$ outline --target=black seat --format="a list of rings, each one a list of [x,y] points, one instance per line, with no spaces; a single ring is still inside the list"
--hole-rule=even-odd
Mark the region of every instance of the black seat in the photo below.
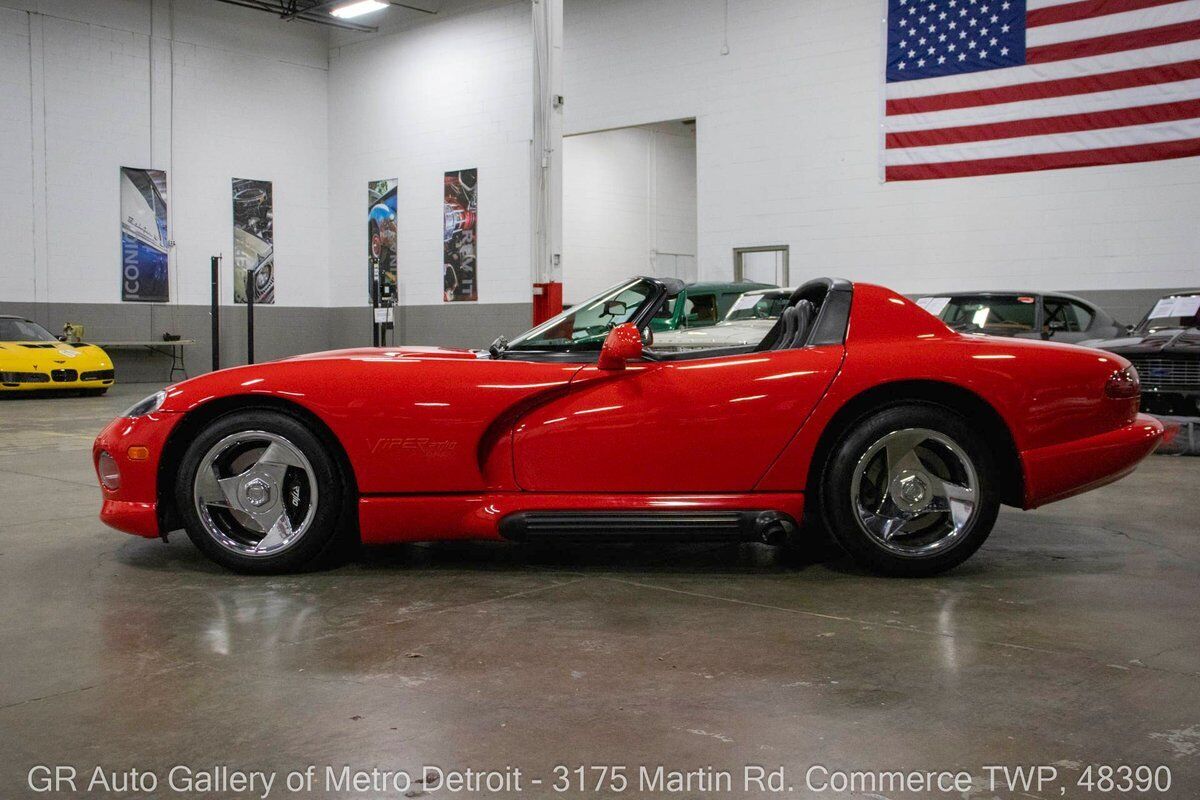
[[[806,299],[800,301],[793,307],[796,311],[797,328],[789,348],[803,347],[807,342],[812,324],[815,316],[815,308],[812,302]]]
[[[790,349],[803,346],[807,341],[814,315],[814,306],[809,300],[801,300],[795,305],[788,307],[782,314],[782,331],[771,349],[778,350]]]
[[[795,306],[790,306],[782,312],[781,317],[782,329],[772,348],[775,350],[787,349],[793,339],[797,329],[797,310]]]

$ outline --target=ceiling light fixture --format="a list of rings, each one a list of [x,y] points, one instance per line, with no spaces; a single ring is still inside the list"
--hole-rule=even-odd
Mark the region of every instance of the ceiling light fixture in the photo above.
[[[357,0],[356,2],[352,2],[330,10],[331,15],[344,19],[349,19],[364,15],[387,7],[388,3],[377,0]]]

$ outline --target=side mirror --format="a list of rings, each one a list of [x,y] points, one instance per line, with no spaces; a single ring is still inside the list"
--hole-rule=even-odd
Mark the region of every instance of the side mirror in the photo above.
[[[1124,326],[1125,333],[1128,335],[1132,335],[1135,330],[1135,325],[1129,324]]]
[[[602,370],[624,370],[626,366],[626,361],[641,358],[643,347],[641,336],[636,326],[631,323],[624,323],[614,327],[607,336],[603,344],[597,364],[598,368]]]

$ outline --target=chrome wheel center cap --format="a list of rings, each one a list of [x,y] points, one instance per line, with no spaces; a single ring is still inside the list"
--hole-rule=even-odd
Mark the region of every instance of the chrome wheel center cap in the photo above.
[[[271,500],[272,493],[270,484],[261,478],[253,478],[245,484],[244,494],[247,501],[252,507],[259,508],[268,504]]]
[[[928,504],[931,494],[929,484],[919,475],[910,473],[900,476],[893,485],[894,496],[898,505],[910,511],[916,511]]]

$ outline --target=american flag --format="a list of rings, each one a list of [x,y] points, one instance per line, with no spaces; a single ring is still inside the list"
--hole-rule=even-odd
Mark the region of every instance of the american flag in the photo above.
[[[1147,161],[1200,155],[1200,0],[888,0],[884,165],[886,181],[958,177]]]

